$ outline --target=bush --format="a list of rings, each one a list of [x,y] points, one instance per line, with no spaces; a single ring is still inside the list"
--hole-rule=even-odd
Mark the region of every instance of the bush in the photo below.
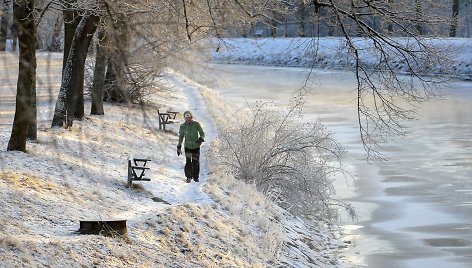
[[[352,209],[346,204],[335,200],[335,192],[332,182],[334,172],[341,171],[341,158],[343,151],[335,141],[325,127],[318,122],[308,123],[301,122],[301,110],[297,104],[284,114],[279,108],[266,102],[251,108],[251,115],[246,118],[238,118],[236,123],[230,123],[223,126],[219,133],[220,144],[217,155],[220,163],[230,167],[237,177],[245,182],[255,184],[258,189],[274,199],[277,203],[295,215],[317,217],[332,216],[332,205],[340,205],[345,207],[353,213]]]

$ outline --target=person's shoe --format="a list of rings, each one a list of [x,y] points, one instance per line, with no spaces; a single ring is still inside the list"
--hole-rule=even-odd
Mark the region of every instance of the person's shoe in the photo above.
[[[199,179],[198,178],[194,178],[195,183],[196,182],[199,182]]]
[[[192,179],[193,178],[187,178],[186,181],[188,183],[190,183]]]

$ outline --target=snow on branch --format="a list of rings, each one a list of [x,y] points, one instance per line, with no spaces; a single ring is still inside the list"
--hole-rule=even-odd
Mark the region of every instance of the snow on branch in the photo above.
[[[323,125],[317,122],[305,123],[300,121],[302,110],[299,103],[294,104],[286,113],[272,103],[260,103],[250,109],[252,113],[249,117],[241,117],[237,119],[238,123],[228,123],[222,127],[219,135],[220,145],[218,155],[220,163],[231,168],[238,178],[250,184],[254,184],[258,189],[274,199],[277,203],[295,215],[322,218],[333,217],[333,204],[337,208],[341,206],[347,209],[353,216],[354,212],[348,205],[335,199],[335,190],[332,184],[333,179],[332,174],[336,172],[342,172],[341,163],[343,151]]]

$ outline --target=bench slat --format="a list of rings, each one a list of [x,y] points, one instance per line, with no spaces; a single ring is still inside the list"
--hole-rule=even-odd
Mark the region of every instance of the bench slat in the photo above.
[[[132,179],[135,181],[151,181],[151,179],[147,178],[143,178],[139,179]]]
[[[151,168],[148,167],[134,166],[130,166],[131,168],[141,170],[146,170]]]
[[[137,158],[133,158],[134,161],[147,162],[152,160],[149,159]]]

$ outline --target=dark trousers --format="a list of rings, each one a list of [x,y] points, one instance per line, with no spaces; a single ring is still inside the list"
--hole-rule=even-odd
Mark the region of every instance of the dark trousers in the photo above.
[[[185,176],[188,178],[198,179],[199,177],[199,166],[200,148],[192,149],[185,148],[185,154],[186,160],[185,169]]]

